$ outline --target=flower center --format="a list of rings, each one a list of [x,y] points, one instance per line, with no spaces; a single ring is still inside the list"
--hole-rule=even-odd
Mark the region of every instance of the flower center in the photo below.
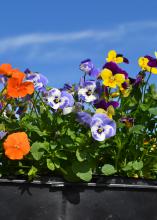
[[[54,101],[55,103],[56,104],[60,102],[60,101],[59,97],[55,97]]]
[[[115,80],[114,76],[111,76],[110,79],[110,83],[113,83]]]
[[[87,96],[90,96],[92,94],[92,90],[90,88],[86,93]]]
[[[15,148],[18,149],[20,148],[18,145],[14,145]]]
[[[97,131],[100,135],[103,131],[104,133],[104,129],[99,127]]]

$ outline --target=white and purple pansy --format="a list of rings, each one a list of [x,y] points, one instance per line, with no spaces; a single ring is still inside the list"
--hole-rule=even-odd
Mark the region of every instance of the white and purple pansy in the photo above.
[[[45,99],[47,104],[55,110],[57,110],[59,108],[64,110],[65,112],[65,109],[70,107],[72,108],[74,104],[74,100],[73,96],[69,93],[65,91],[60,91],[59,89],[55,88],[54,88],[50,90],[45,93]],[[68,108],[68,114],[70,110]]]
[[[36,72],[34,73],[30,71],[28,71],[28,68],[26,72],[25,70],[26,75],[26,79],[29,81],[33,82],[34,86],[37,91],[45,91],[47,83],[48,83],[48,79],[43,75],[39,73]]]
[[[83,60],[80,65],[80,70],[82,71],[86,74],[87,74],[92,77],[97,78],[100,72],[100,70],[96,69],[94,66],[94,65],[90,59],[85,59],[87,60]]]
[[[96,114],[92,117],[90,125],[91,129],[91,132],[94,139],[98,141],[103,141],[107,138],[109,138],[115,135],[116,133],[116,123],[114,121],[107,117],[107,115],[103,114]]]
[[[80,100],[87,102],[92,102],[96,100],[97,98],[98,97],[94,94],[96,87],[96,82],[94,81],[85,81],[82,88],[78,89],[78,96]]]

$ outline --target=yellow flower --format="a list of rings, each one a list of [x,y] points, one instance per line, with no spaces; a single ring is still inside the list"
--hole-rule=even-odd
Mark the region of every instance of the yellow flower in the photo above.
[[[109,86],[111,88],[116,88],[116,86],[122,87],[121,86],[121,84],[125,81],[125,77],[124,74],[120,74],[120,73],[113,75],[111,70],[110,70],[106,68],[102,70],[100,74],[100,76],[101,76],[103,80],[103,84],[106,86]]]
[[[115,115],[115,111],[113,106],[111,104],[107,109],[107,111],[103,110],[105,109],[100,108],[96,109],[96,113],[106,114],[111,120],[112,118],[112,116]]]
[[[112,94],[111,92],[111,97],[114,98],[119,96],[121,94],[118,92],[113,92]]]
[[[123,56],[117,56],[117,54],[115,50],[110,50],[108,53],[108,57],[106,59],[107,62],[109,62],[122,63],[123,61]]]
[[[140,57],[138,60],[138,63],[142,70],[148,71],[148,72],[152,73],[157,74],[157,68],[148,66],[149,59],[144,57]]]

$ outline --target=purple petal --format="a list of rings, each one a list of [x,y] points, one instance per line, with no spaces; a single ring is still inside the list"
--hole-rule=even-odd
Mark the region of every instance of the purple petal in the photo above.
[[[116,73],[123,74],[124,74],[126,79],[128,78],[128,73],[119,67],[116,63],[112,62],[110,62],[106,63],[103,67],[103,69],[106,68],[112,71],[113,75],[118,74]]]
[[[144,56],[146,58],[149,60],[148,65],[150,67],[157,67],[157,59],[152,57],[148,55]]]
[[[90,126],[92,118],[90,114],[86,112],[78,112],[77,114],[77,118],[80,123],[85,125]]]

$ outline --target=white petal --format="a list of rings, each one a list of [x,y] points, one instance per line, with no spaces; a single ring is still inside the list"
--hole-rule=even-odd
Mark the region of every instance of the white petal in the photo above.
[[[67,107],[63,109],[63,115],[66,115],[72,112],[73,111],[73,107]]]

